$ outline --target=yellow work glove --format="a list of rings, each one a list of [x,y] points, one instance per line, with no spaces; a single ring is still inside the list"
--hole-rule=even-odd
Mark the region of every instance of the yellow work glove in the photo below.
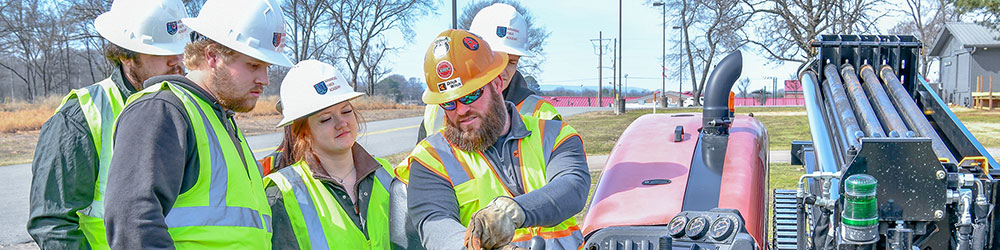
[[[473,214],[469,222],[464,239],[464,244],[467,249],[472,249],[476,250],[485,249],[517,249],[515,248],[506,248],[513,238],[515,230],[523,224],[525,219],[525,215],[521,207],[512,198],[503,196],[496,198],[485,207]]]

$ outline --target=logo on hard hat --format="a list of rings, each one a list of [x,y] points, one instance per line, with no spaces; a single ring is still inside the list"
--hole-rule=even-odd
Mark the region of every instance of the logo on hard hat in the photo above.
[[[273,33],[272,44],[275,47],[280,47],[280,45],[282,45],[284,33]]]
[[[454,79],[442,82],[437,84],[439,92],[440,93],[441,93],[453,90],[463,86],[463,84],[460,77]]]
[[[500,38],[502,38],[506,36],[507,34],[507,27],[499,26],[497,26],[496,35]]]
[[[442,61],[437,64],[436,69],[437,76],[442,79],[446,79],[450,78],[453,74],[454,70],[453,66],[450,62],[446,61]]]
[[[178,25],[178,21],[171,21],[166,24],[166,29],[168,34],[171,35],[172,35],[176,34],[179,29]]]
[[[325,82],[323,81],[321,81],[313,85],[314,88],[319,95],[323,95],[327,93],[328,92],[328,88]]]
[[[449,44],[451,40],[449,37],[440,37],[434,41],[433,44],[434,44],[433,55],[437,58],[441,58],[445,56],[446,56],[450,49],[450,45]]]
[[[466,48],[473,51],[478,50],[479,46],[479,42],[475,39],[471,37],[467,37],[463,38],[463,43]]]

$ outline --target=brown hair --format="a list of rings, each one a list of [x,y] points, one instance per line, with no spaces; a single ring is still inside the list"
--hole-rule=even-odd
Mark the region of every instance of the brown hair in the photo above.
[[[279,147],[283,148],[281,160],[273,171],[286,167],[300,161],[305,161],[310,166],[316,168],[321,167],[317,157],[312,150],[312,134],[311,130],[307,124],[307,116],[295,120],[291,125],[286,126],[284,137]],[[359,136],[364,127],[364,118],[352,104],[348,103],[352,107],[355,118],[359,127]]]
[[[196,69],[201,68],[206,60],[205,50],[208,49],[221,57],[223,61],[228,62],[236,52],[236,51],[221,44],[198,34],[191,35],[198,37],[195,41],[189,43],[185,46],[184,57],[184,63],[186,68],[191,69]]]
[[[104,46],[104,57],[111,62],[116,66],[121,65],[123,60],[133,60],[139,56],[137,52],[121,47],[110,42],[107,42]]]

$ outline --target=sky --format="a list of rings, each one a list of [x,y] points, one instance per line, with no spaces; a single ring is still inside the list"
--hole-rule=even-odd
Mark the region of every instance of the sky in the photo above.
[[[587,86],[596,86],[598,75],[598,56],[592,39],[597,39],[600,31],[604,38],[618,38],[618,1],[599,0],[551,1],[536,1],[521,1],[534,15],[536,25],[542,25],[551,33],[545,45],[546,61],[541,65],[542,73],[538,78],[540,85]],[[623,1],[622,18],[623,57],[621,67],[623,75],[629,74],[628,86],[655,90],[661,89],[662,8],[647,6],[643,0]],[[438,3],[438,14],[424,17],[418,20],[414,27],[416,34],[412,43],[406,43],[398,34],[389,37],[392,44],[404,44],[398,54],[389,61],[392,74],[423,78],[423,60],[426,50],[437,34],[451,27],[451,8],[450,1]],[[772,88],[772,77],[777,77],[779,88],[783,87],[781,82],[796,73],[799,63],[774,63],[762,57],[756,49],[743,48],[743,72],[741,77],[751,79],[751,89]],[[667,31],[667,50],[676,50],[676,42],[681,33],[672,29]],[[667,91],[677,91],[679,78],[672,76],[666,79]],[[604,69],[604,87],[611,81],[612,70]],[[459,15],[469,0],[458,0]],[[683,91],[691,91],[690,79],[685,79]],[[608,66],[613,58],[605,53],[604,67]],[[667,68],[677,67],[678,63],[667,61]],[[667,21],[671,20],[672,10],[667,9]],[[716,55],[720,60],[724,55]],[[692,32],[691,36],[699,35]]]

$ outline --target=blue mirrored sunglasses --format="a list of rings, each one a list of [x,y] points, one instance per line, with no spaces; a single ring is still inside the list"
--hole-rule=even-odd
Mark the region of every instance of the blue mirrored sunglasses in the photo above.
[[[472,104],[481,97],[483,92],[483,87],[465,96],[452,101],[447,102],[439,104],[440,107],[447,111],[453,110],[457,108],[457,104],[456,101],[466,105]]]

